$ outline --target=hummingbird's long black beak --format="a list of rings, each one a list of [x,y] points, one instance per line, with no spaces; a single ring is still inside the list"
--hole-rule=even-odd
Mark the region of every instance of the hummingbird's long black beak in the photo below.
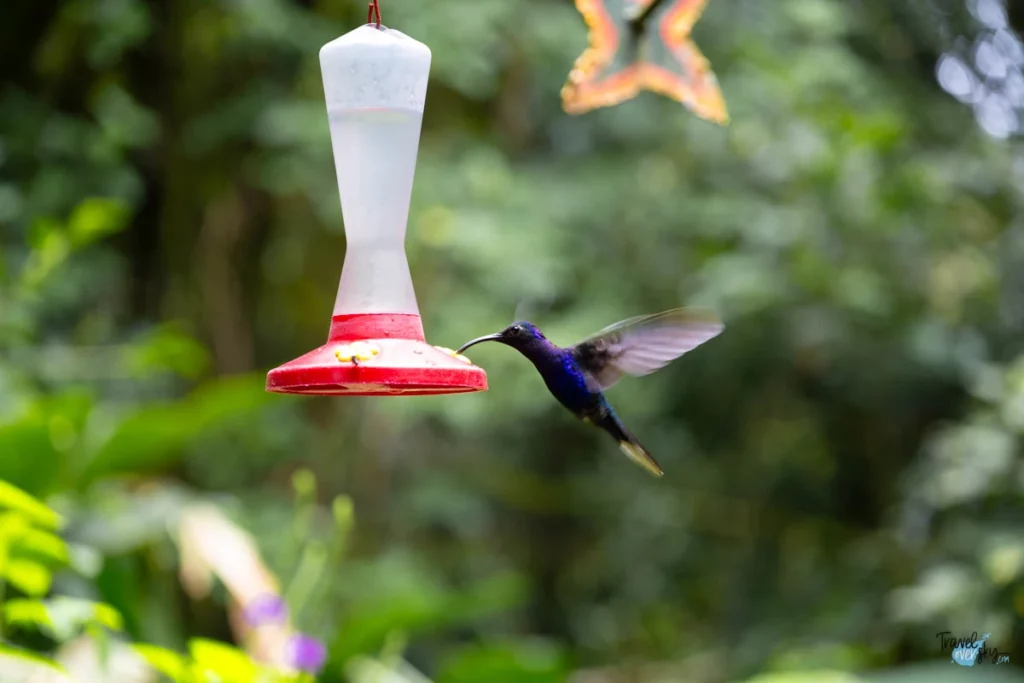
[[[460,347],[456,352],[458,354],[462,354],[467,349],[479,343],[490,341],[502,341],[503,338],[500,332],[490,335],[484,336],[471,340]]]

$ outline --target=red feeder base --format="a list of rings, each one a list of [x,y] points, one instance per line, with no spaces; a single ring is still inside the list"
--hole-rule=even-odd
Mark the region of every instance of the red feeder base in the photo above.
[[[487,390],[486,374],[482,369],[426,343],[420,316],[411,314],[358,314],[333,316],[328,343],[270,371],[267,376],[266,391],[280,393],[330,395],[427,395],[473,392]],[[357,357],[356,351],[362,352],[363,358]]]

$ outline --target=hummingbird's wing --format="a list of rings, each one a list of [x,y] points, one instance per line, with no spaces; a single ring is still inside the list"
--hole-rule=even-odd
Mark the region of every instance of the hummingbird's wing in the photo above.
[[[657,314],[631,318],[605,328],[572,347],[572,354],[585,373],[589,389],[593,391],[602,391],[614,385],[624,374],[642,376],[661,368],[685,353],[715,337],[725,328],[715,313],[700,309],[680,308]]]

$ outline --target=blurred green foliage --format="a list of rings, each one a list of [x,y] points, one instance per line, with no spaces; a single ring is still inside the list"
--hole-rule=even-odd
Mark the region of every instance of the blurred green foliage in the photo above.
[[[1024,483],[1020,439],[1024,424],[1024,165],[1018,140],[992,140],[935,81],[940,54],[964,47],[981,25],[962,0],[712,0],[694,33],[722,82],[733,123],[722,130],[653,95],[577,118],[561,113],[558,90],[587,38],[569,0],[382,0],[383,22],[429,44],[434,56],[406,246],[429,339],[450,347],[525,316],[566,345],[613,321],[686,303],[716,307],[727,321],[726,334],[653,376],[621,383],[608,397],[667,472],[655,481],[625,461],[605,437],[571,420],[523,359],[506,349],[481,347],[472,358],[488,370],[491,391],[478,395],[405,399],[304,399],[264,394],[265,371],[323,342],[345,248],[317,55],[321,45],[362,22],[363,4],[336,0],[48,0],[5,5],[0,37],[0,561],[5,592],[3,647],[54,656],[70,632],[145,643],[167,667],[191,666],[189,645],[235,642],[224,590],[194,600],[181,589],[174,533],[177,516],[190,501],[214,502],[255,535],[269,568],[286,582],[302,628],[330,645],[322,681],[734,681],[756,676],[757,683],[976,680],[950,662],[934,634],[988,632],[1011,666],[984,667],[985,680],[1011,680],[1024,655]],[[303,467],[316,474],[295,508],[289,481]],[[342,544],[336,528],[354,513],[359,522]],[[44,632],[10,631],[32,621]]]

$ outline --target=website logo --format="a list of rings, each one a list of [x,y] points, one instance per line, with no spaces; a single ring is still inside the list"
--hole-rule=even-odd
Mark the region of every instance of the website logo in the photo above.
[[[936,637],[940,639],[942,651],[950,651],[953,663],[961,666],[972,667],[976,665],[989,664],[999,665],[1009,663],[1010,653],[1000,653],[997,648],[985,646],[992,633],[986,633],[979,636],[975,630],[969,637],[954,637],[951,631],[944,631],[936,634]]]

